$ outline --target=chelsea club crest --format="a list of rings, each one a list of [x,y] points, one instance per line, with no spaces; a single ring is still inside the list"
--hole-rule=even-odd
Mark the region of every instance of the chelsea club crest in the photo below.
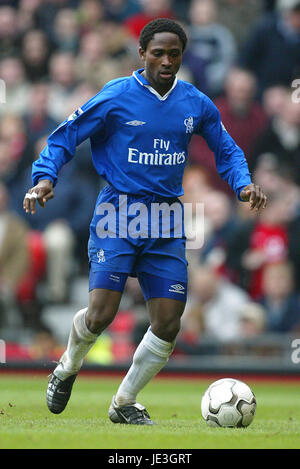
[[[97,252],[98,262],[98,263],[105,262],[104,250],[102,249],[101,249]]]
[[[186,127],[186,133],[192,133],[194,129],[193,124],[193,117],[191,116],[189,117],[184,120],[184,124]]]

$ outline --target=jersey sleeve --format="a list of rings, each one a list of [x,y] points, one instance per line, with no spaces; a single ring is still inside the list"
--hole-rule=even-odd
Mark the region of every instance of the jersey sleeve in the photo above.
[[[248,165],[243,152],[226,130],[221,120],[220,112],[210,99],[206,98],[204,105],[203,119],[200,126],[199,135],[203,136],[209,146],[210,150],[214,152],[216,165],[219,174],[230,186],[240,200],[240,191],[246,186],[252,183]]]
[[[105,137],[105,124],[106,116],[109,110],[111,92],[106,92],[105,87],[100,92],[81,107],[74,112],[59,125],[50,135],[47,140],[47,145],[42,151],[38,159],[33,163],[32,170],[32,177],[33,185],[36,185],[40,179],[49,179],[56,185],[58,174],[63,165],[73,158],[77,146],[86,139],[93,136],[96,133],[102,133]]]

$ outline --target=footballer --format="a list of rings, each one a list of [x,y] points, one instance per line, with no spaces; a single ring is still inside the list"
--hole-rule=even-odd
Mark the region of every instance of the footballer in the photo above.
[[[134,354],[132,364],[112,399],[108,414],[113,423],[150,425],[154,423],[143,405],[137,403],[137,395],[164,366],[172,353],[180,326],[180,319],[185,307],[187,288],[187,268],[184,229],[181,236],[175,236],[175,225],[171,225],[168,237],[158,228],[158,236],[151,236],[151,230],[134,237],[128,228],[132,220],[129,214],[126,223],[111,223],[114,228],[105,238],[100,228],[106,215],[104,207],[113,207],[117,221],[122,221],[124,199],[129,207],[142,206],[149,210],[149,224],[151,225],[151,205],[163,203],[170,208],[183,193],[182,180],[188,154],[188,145],[193,134],[202,135],[214,153],[218,173],[230,186],[240,200],[251,203],[249,208],[259,210],[266,206],[267,199],[260,187],[252,183],[245,157],[222,124],[219,112],[211,100],[194,86],[177,78],[187,40],[186,34],[179,24],[170,19],[160,18],[147,24],[141,32],[139,52],[143,67],[128,77],[118,78],[107,83],[100,92],[65,120],[48,138],[47,145],[33,164],[32,172],[33,186],[25,195],[23,203],[25,212],[35,214],[37,200],[42,207],[53,197],[59,171],[74,156],[77,145],[90,138],[93,163],[98,173],[108,182],[99,194],[90,226],[90,236],[88,245],[89,267],[89,304],[74,315],[66,350],[50,377],[47,390],[47,404],[50,411],[58,415],[64,410],[70,397],[73,384],[82,365],[84,358],[99,336],[110,324],[117,313],[127,277],[136,276],[143,292],[149,314],[150,326]]]

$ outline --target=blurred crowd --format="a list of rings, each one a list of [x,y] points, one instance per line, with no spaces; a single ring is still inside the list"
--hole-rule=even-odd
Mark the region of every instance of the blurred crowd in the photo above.
[[[188,301],[182,321],[182,330],[177,343],[196,347],[207,337],[223,342],[252,338],[268,333],[291,333],[300,330],[300,14],[300,0],[0,0],[0,329],[5,326],[10,307],[16,308],[23,326],[36,334],[31,351],[33,358],[61,348],[55,342],[55,334],[43,322],[43,309],[50,304],[67,304],[70,300],[70,288],[75,275],[87,275],[87,245],[89,226],[98,192],[105,183],[96,173],[91,162],[89,141],[80,145],[74,158],[62,169],[53,200],[33,216],[24,214],[22,207],[23,196],[31,184],[31,165],[45,145],[47,137],[68,115],[94,95],[111,79],[128,75],[141,66],[138,54],[138,40],[141,29],[149,21],[160,16],[178,20],[186,30],[189,40],[179,77],[192,83],[211,98],[220,110],[223,124],[245,153],[253,179],[268,194],[268,207],[260,213],[251,212],[247,204],[238,201],[217,173],[213,156],[203,138],[194,136],[190,145],[189,161],[184,178],[184,202],[204,204],[205,243],[201,249],[187,251],[190,280]],[[147,314],[139,286],[135,279],[128,279],[123,309],[99,346],[99,356],[108,361],[127,359],[147,327]],[[93,352],[97,362],[97,346]],[[193,217],[186,222],[193,224]]]

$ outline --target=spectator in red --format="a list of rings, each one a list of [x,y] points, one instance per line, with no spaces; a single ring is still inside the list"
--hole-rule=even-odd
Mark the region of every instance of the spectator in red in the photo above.
[[[138,40],[141,31],[146,24],[151,21],[157,18],[162,17],[174,19],[174,14],[170,0],[141,0],[142,10],[141,12],[133,15],[126,20],[125,25],[128,29],[132,36]]]
[[[266,266],[272,263],[285,262],[289,260],[296,266],[296,262],[299,257],[299,218],[294,211],[296,208],[291,201],[283,195],[271,197],[265,211],[253,220],[243,223],[235,232],[228,244],[227,259],[227,265],[229,269],[237,275],[236,279],[239,284],[244,287],[254,300],[258,300],[262,296],[263,288],[263,277]]]
[[[46,270],[47,258],[46,248],[41,232],[30,230],[27,237],[26,246],[29,258],[29,264],[28,269],[22,278],[18,286],[16,295],[17,305],[23,319],[23,325],[33,330],[38,330],[44,326],[42,319],[43,303],[39,297],[38,292],[38,287],[44,279]]]

